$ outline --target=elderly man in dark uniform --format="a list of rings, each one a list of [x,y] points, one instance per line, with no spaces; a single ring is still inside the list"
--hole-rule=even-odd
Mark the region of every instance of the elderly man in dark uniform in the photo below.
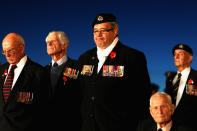
[[[7,62],[1,66],[0,71],[0,129],[2,131],[32,131],[40,129],[40,127],[38,127],[39,121],[41,117],[40,113],[40,106],[42,99],[43,94],[41,90],[44,90],[45,88],[44,68],[40,65],[30,60],[30,58],[24,53],[25,49],[25,42],[22,36],[16,33],[10,33],[3,39],[2,46],[2,53],[6,56]]]
[[[81,73],[82,96],[82,118],[83,122],[82,127],[82,131],[116,131],[135,130],[139,119],[143,119],[148,113],[148,103],[150,95],[150,80],[148,72],[147,67],[146,59],[143,53],[135,49],[129,47],[123,44],[119,40],[118,35],[118,31],[119,27],[116,21],[116,17],[112,14],[105,13],[97,15],[92,24],[94,40],[96,44],[96,47],[86,52],[79,57],[79,61],[81,65]]]
[[[81,94],[78,80],[77,80],[79,72],[80,71],[76,68],[78,67],[77,61],[72,59],[68,57],[67,52],[67,48],[69,45],[69,40],[65,33],[62,31],[51,31],[46,38],[47,47],[47,51],[48,55],[50,55],[52,59],[50,64],[49,64],[44,68],[48,71],[47,75],[51,78],[49,78],[50,91],[49,100],[49,104],[47,107],[46,112],[47,112],[46,116],[47,120],[46,125],[47,129],[52,130],[68,130],[79,131],[80,129],[81,122],[80,115],[80,108]]]
[[[191,68],[190,64],[191,64],[193,57],[193,51],[188,45],[184,44],[177,44],[172,50],[172,51],[174,58],[174,64],[177,68],[177,73],[168,73],[168,75],[166,81],[166,85],[165,92],[166,92],[171,95],[173,101],[175,105],[175,110],[173,118],[176,123],[180,125],[187,125],[191,127],[193,127],[197,129],[196,121],[195,120],[197,117],[197,112],[196,114],[197,108],[197,71]]]

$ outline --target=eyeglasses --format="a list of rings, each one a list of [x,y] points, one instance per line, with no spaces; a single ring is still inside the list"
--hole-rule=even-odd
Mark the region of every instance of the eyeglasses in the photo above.
[[[107,29],[95,30],[94,29],[93,34],[97,35],[101,33],[104,34],[108,33],[110,31],[114,29],[112,27],[111,29]]]
[[[9,50],[2,50],[1,52],[4,56],[6,53],[13,54],[14,54],[16,50],[17,49],[13,48]]]

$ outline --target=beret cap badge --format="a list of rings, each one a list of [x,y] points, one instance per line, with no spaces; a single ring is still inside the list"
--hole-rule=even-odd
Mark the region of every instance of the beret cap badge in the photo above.
[[[98,16],[98,20],[97,18],[98,21],[103,21],[103,17],[102,16]]]
[[[188,45],[182,43],[175,45],[172,50],[173,56],[176,49],[180,49],[185,51],[191,54],[192,56],[193,54],[193,52],[192,47],[191,49]]]
[[[181,45],[180,43],[179,48],[182,49],[183,47],[182,43]]]

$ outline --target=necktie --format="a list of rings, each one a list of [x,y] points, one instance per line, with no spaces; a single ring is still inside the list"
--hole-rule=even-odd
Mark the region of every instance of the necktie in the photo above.
[[[156,131],[162,131],[162,129],[160,128]]]
[[[55,62],[53,65],[53,67],[57,67],[59,65]]]
[[[177,93],[179,86],[182,74],[181,76],[181,73],[178,73],[178,77],[174,85],[172,86],[174,87],[173,90],[173,104],[176,104],[176,99]]]
[[[10,94],[13,81],[14,75],[14,70],[16,67],[16,65],[12,65],[10,70],[7,76],[7,78],[4,84],[3,89],[3,97],[6,104],[8,98]]]

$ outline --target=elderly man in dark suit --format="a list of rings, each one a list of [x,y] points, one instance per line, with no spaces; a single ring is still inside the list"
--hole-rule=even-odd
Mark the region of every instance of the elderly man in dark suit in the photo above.
[[[43,86],[44,80],[44,68],[40,65],[30,60],[24,52],[25,48],[25,42],[22,36],[16,33],[10,33],[3,39],[2,46],[2,52],[5,56],[7,60],[7,63],[3,64],[0,69],[0,89],[1,87],[0,94],[0,130],[5,131],[31,131],[37,128],[40,113],[38,112],[40,103],[41,105],[42,96],[41,89],[46,88]]]
[[[189,127],[181,125],[177,125],[177,124],[173,122],[172,118],[175,108],[174,104],[172,104],[171,96],[166,93],[162,92],[157,92],[151,96],[150,101],[150,113],[153,119],[147,119],[140,122],[138,126],[137,131],[195,131],[195,130]]]
[[[49,80],[50,88],[49,107],[46,108],[47,115],[46,117],[48,122],[46,124],[46,128],[49,128],[49,130],[68,130],[79,131],[81,128],[80,110],[81,94],[78,79],[77,80],[78,76],[79,73],[77,61],[72,59],[68,57],[67,52],[67,48],[69,45],[69,40],[65,33],[62,31],[51,31],[46,38],[47,48],[47,52],[49,56],[50,54],[51,59],[52,59],[50,64],[48,64],[45,68],[47,71],[47,75],[50,76]],[[49,119],[47,116],[50,116]]]
[[[172,50],[172,51],[174,58],[174,64],[177,68],[177,73],[168,73],[168,76],[166,80],[166,85],[165,92],[166,92],[171,95],[172,98],[176,108],[175,109],[174,115],[173,117],[174,121],[178,124],[186,124],[191,127],[193,127],[197,129],[196,121],[197,115],[196,110],[197,112],[197,71],[191,68],[190,64],[191,64],[193,57],[193,51],[188,45],[184,44],[177,44]]]
[[[148,110],[148,101],[151,93],[150,88],[150,81],[148,72],[147,67],[146,59],[143,53],[135,49],[129,47],[123,44],[119,41],[118,34],[118,25],[116,21],[116,17],[112,14],[105,13],[103,14],[98,14],[92,23],[94,39],[97,47],[90,50],[86,52],[79,57],[79,61],[81,65],[81,76],[80,74],[82,93],[82,121],[83,119],[82,131],[121,131],[132,130],[136,129],[137,124],[138,120],[142,119],[147,114]]]

